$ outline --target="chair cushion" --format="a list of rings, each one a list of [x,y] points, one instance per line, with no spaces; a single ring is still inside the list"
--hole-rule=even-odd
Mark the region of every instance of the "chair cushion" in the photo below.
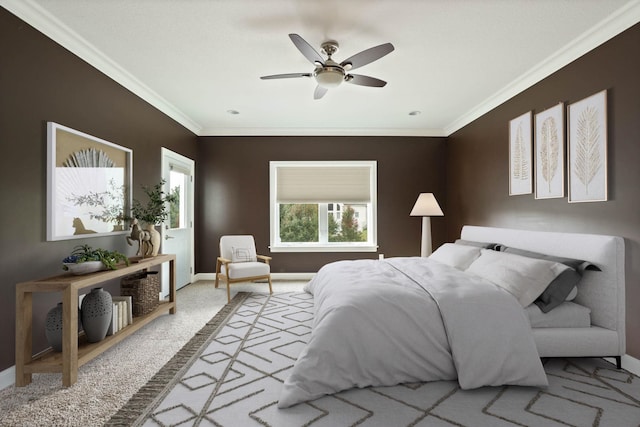
[[[229,265],[229,272],[228,277],[232,279],[237,279],[245,277],[264,276],[270,274],[270,267],[268,264],[261,262],[242,262]],[[221,272],[226,275],[226,270],[223,264]]]
[[[254,246],[244,247],[240,247],[232,246],[231,260],[233,263],[252,262],[256,262],[257,260],[256,251]]]
[[[231,260],[233,252],[233,248],[252,248],[254,255],[256,252],[254,239],[252,235],[225,235],[220,238],[219,247],[220,245],[220,253],[222,257]]]

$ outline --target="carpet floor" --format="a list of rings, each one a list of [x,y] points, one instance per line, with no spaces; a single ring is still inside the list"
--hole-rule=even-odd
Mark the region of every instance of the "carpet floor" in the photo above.
[[[212,281],[199,281],[177,290],[177,314],[160,317],[80,368],[77,383],[67,389],[61,385],[61,374],[34,374],[32,383],[25,387],[8,387],[0,391],[0,427],[14,426],[54,426],[83,427],[103,426],[142,387],[209,321],[227,304],[226,288],[215,289]],[[239,292],[269,292],[266,284],[236,284],[232,286],[232,296]],[[301,291],[304,282],[273,281],[274,292]]]
[[[548,359],[543,362],[551,385],[544,389],[529,387],[487,387],[468,391],[460,390],[456,381],[445,381],[353,389],[281,410],[276,407],[281,385],[310,335],[313,316],[313,300],[309,294],[297,292],[239,295],[203,328],[189,343],[108,421],[106,425],[163,426],[350,426],[467,426],[472,427],[541,426],[574,426],[637,427],[640,423],[640,378],[597,358],[573,359]]]
[[[19,388],[10,387],[0,391],[0,426],[82,426],[123,425],[278,426],[532,426],[598,426],[611,427],[640,426],[640,378],[599,359],[549,359],[544,362],[551,386],[544,390],[520,387],[499,387],[462,392],[455,382],[436,382],[350,390],[283,410],[275,408],[280,386],[309,336],[313,303],[309,295],[301,293],[302,283],[274,282],[274,295],[270,297],[257,285],[234,285],[231,292],[244,292],[227,305],[225,289],[214,289],[211,282],[197,282],[178,291],[178,313],[172,316],[162,316],[79,369],[78,383],[68,388],[62,387],[60,374],[35,374],[31,385]]]

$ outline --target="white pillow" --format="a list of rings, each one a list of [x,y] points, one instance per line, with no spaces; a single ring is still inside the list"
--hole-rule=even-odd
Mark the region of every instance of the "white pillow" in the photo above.
[[[466,270],[473,261],[480,256],[480,247],[471,246],[449,243],[445,243],[429,256],[429,258],[438,262],[452,266],[461,270]]]
[[[466,271],[490,281],[508,291],[525,307],[532,303],[560,273],[570,267],[560,263],[525,257],[508,253],[482,249],[481,254],[469,267]]]
[[[232,247],[232,251],[231,260],[233,263],[246,262],[257,262],[257,257],[256,252],[254,247]]]

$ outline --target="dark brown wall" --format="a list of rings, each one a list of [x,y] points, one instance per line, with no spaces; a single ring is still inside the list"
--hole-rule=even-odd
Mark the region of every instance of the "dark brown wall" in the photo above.
[[[0,266],[1,278],[0,291],[0,371],[14,365],[15,297],[15,283],[61,273],[61,261],[75,245],[86,243],[92,246],[119,250],[133,256],[135,249],[126,245],[124,236],[50,242],[46,242],[46,121],[53,121],[132,149],[134,153],[134,197],[142,197],[139,188],[141,184],[150,185],[160,180],[160,147],[164,146],[191,158],[196,158],[197,137],[177,123],[0,7],[0,144],[2,155],[0,159],[0,193],[2,205],[0,212],[1,247]],[[44,318],[48,310],[62,299],[57,294],[34,297],[34,352],[46,347],[44,335]]]
[[[420,192],[433,192],[442,203],[443,211],[447,214],[447,207],[444,202],[445,182],[445,138],[380,137],[202,137],[199,144],[197,175],[199,239],[196,250],[196,271],[214,273],[220,235],[246,233],[255,235],[258,252],[273,256],[273,272],[315,272],[325,263],[339,259],[377,258],[377,253],[270,253],[268,249],[269,241],[269,161],[304,160],[377,160],[378,192],[378,236],[379,252],[388,256],[419,255],[420,247],[421,219],[408,216]],[[444,241],[444,223],[442,218],[432,218],[434,247]]]
[[[53,121],[134,149],[134,197],[138,196],[140,184],[154,184],[160,177],[160,146],[165,146],[197,161],[196,272],[213,272],[219,236],[226,233],[253,233],[260,251],[269,254],[268,183],[268,160],[378,160],[378,240],[380,251],[388,256],[417,255],[420,247],[420,219],[407,216],[419,192],[434,191],[446,215],[432,220],[435,247],[458,236],[462,224],[472,224],[623,235],[627,244],[627,300],[628,354],[640,358],[640,312],[634,306],[640,299],[640,194],[637,189],[639,180],[640,88],[638,81],[640,33],[638,25],[452,135],[446,144],[443,138],[363,137],[210,137],[197,139],[193,134],[0,7],[0,145],[2,152],[0,174],[1,274],[0,299],[0,371],[14,365],[15,283],[58,273],[61,259],[80,241],[46,242],[46,121]],[[609,89],[609,202],[570,204],[565,200],[533,200],[533,196],[507,196],[508,121],[526,111],[546,109],[559,101],[574,102],[603,89]],[[274,272],[310,272],[337,258],[373,258],[373,253],[333,254],[298,254],[274,253]],[[53,295],[35,298],[35,351],[45,348],[43,321],[46,311],[61,299]],[[131,253],[122,236],[87,239],[84,243]]]
[[[636,307],[640,301],[640,143],[640,25],[637,25],[579,59],[450,136],[447,145],[448,152],[447,237],[451,239],[458,235],[463,224],[486,225],[525,229],[592,233],[624,236],[626,245],[626,301],[627,353],[640,359],[640,310]],[[526,111],[539,112],[563,101],[568,105],[604,89],[608,89],[608,157],[609,201],[589,203],[568,203],[567,198],[535,200],[533,195],[508,196],[508,122]]]

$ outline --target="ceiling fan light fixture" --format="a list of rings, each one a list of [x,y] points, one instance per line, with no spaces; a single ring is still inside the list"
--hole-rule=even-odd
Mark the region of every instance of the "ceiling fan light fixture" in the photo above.
[[[328,89],[332,89],[338,87],[344,79],[344,70],[339,67],[325,67],[316,71],[314,75],[319,86]]]
[[[386,82],[376,78],[358,74],[346,74],[351,70],[368,64],[381,58],[394,50],[392,43],[387,43],[367,49],[356,54],[339,63],[331,58],[339,49],[338,42],[331,40],[324,42],[321,46],[322,53],[327,56],[326,60],[307,42],[299,34],[292,33],[288,36],[296,47],[305,58],[315,65],[313,73],[292,73],[261,76],[262,80],[308,77],[315,77],[317,84],[314,94],[314,99],[321,99],[329,89],[337,88],[343,81],[355,85],[373,87],[384,87]]]

